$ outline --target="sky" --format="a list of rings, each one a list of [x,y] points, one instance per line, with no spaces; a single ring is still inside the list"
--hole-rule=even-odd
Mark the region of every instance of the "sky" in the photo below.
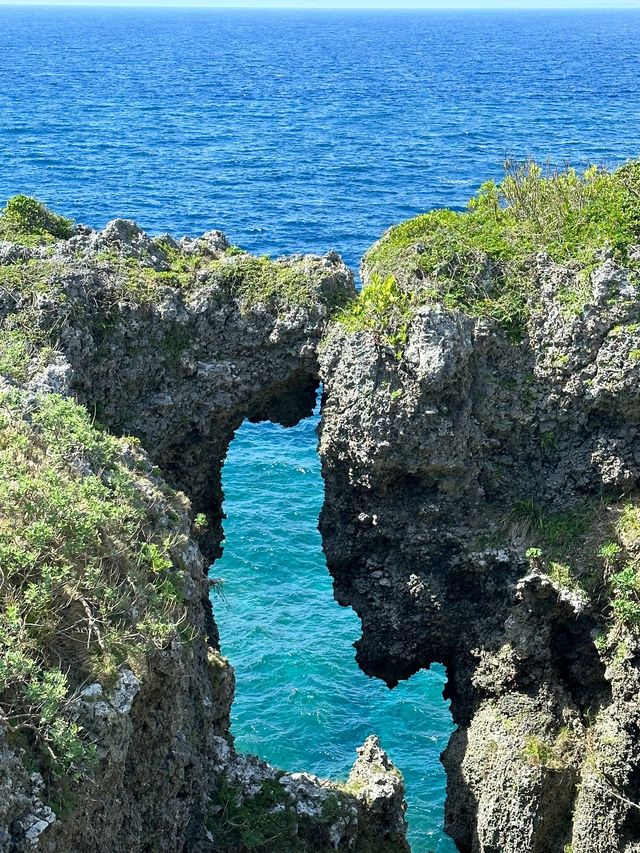
[[[272,8],[276,7],[313,8],[408,8],[421,9],[464,8],[473,9],[488,8],[503,9],[518,8],[539,9],[570,8],[574,9],[599,8],[609,9],[616,8],[629,8],[640,9],[640,0],[93,0],[92,0],[0,0],[0,5],[63,5],[86,6],[90,5],[135,6],[157,6],[188,7],[194,6],[219,7],[235,7]]]
[[[387,8],[438,9],[481,9],[485,8],[502,9],[579,9],[598,8],[602,9],[625,8],[640,9],[640,0],[0,0],[0,6],[17,5],[127,6],[152,6],[231,8],[334,8],[383,9]]]

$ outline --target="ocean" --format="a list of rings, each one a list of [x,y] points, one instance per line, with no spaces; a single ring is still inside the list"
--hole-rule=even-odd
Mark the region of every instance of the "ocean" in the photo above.
[[[435,206],[461,207],[484,179],[500,177],[503,159],[533,157],[559,165],[615,164],[640,155],[640,12],[394,12],[0,7],[0,200],[20,192],[38,196],[59,212],[98,227],[117,215],[134,218],[151,233],[196,234],[213,227],[224,229],[232,241],[262,255],[337,249],[355,269],[364,250],[391,224]],[[213,601],[225,651],[237,669],[238,687],[232,722],[237,745],[283,767],[344,777],[363,738],[375,731],[406,777],[411,837],[414,853],[453,853],[442,829],[445,778],[438,759],[453,724],[441,694],[445,675],[437,666],[390,691],[357,670],[351,645],[360,633],[356,615],[335,605],[316,527],[323,492],[316,449],[316,417],[288,430],[270,424],[242,426],[224,464],[226,553],[212,571],[225,579],[224,596]]]

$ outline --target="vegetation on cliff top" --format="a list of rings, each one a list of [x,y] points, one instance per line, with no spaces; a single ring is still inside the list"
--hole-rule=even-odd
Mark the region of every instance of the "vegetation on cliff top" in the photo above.
[[[150,466],[131,439],[113,438],[96,427],[85,410],[68,399],[46,394],[35,399],[17,390],[0,392],[0,666],[0,714],[15,742],[26,748],[46,778],[72,775],[92,753],[72,712],[74,689],[88,680],[98,680],[107,687],[114,681],[118,667],[125,663],[139,673],[145,669],[147,653],[179,635],[183,611],[181,587],[182,572],[177,555],[180,535],[162,524],[162,509],[178,520],[179,501],[171,492],[153,488],[143,476]]]
[[[52,242],[59,239],[68,239],[72,234],[73,225],[72,221],[51,211],[41,201],[25,195],[19,195],[10,199],[0,214],[0,239],[18,243],[29,246],[34,246]]]
[[[126,299],[147,302],[153,300],[162,286],[172,286],[188,292],[205,285],[215,284],[232,298],[237,298],[246,307],[262,304],[280,310],[324,301],[323,294],[318,294],[317,283],[302,259],[286,262],[275,261],[266,256],[254,257],[234,245],[213,255],[203,247],[202,251],[187,252],[172,240],[158,238],[153,241],[153,248],[166,258],[167,268],[159,271],[144,253],[139,256],[129,256],[117,247],[92,254],[79,251],[77,260],[89,267],[95,265],[109,276],[115,294]],[[10,198],[0,213],[0,239],[32,247],[70,238],[73,233],[73,221],[51,211],[40,200],[24,195]],[[20,261],[0,267],[0,286],[6,288],[20,280],[24,289],[31,290],[44,281],[40,265],[48,266],[45,261]],[[72,259],[65,258],[69,265]]]
[[[175,288],[187,298],[203,288],[216,288],[222,299],[237,300],[242,311],[247,311],[259,305],[279,314],[297,307],[309,307],[322,302],[331,310],[344,305],[348,297],[345,289],[332,283],[320,268],[303,259],[275,261],[265,257],[254,257],[233,246],[211,252],[205,242],[195,250],[187,251],[172,240],[160,238],[151,241],[132,224],[132,240],[136,241],[135,253],[114,241],[112,247],[95,251],[80,242],[75,252],[56,253],[55,247],[45,248],[46,257],[19,257],[0,266],[0,295],[4,303],[0,316],[0,373],[22,383],[46,365],[57,347],[60,333],[70,317],[80,326],[102,330],[114,327],[123,310],[152,306],[165,297],[166,288]],[[50,211],[38,201],[24,196],[17,196],[8,202],[0,218],[0,238],[33,246],[69,237],[72,223]],[[170,332],[166,347],[172,351],[176,345],[175,335]],[[184,337],[188,337],[187,329],[177,330]]]
[[[419,306],[430,302],[500,323],[514,340],[520,336],[538,295],[531,262],[538,252],[545,252],[556,262],[566,266],[576,275],[558,297],[567,312],[579,311],[589,298],[588,274],[596,266],[598,253],[607,248],[615,259],[640,272],[640,263],[627,257],[629,248],[640,243],[640,162],[632,162],[612,172],[593,167],[581,174],[573,169],[563,172],[543,169],[534,163],[515,166],[505,163],[506,173],[502,183],[486,182],[468,204],[468,211],[435,210],[391,228],[366,254],[363,266],[367,283],[360,297],[343,313],[343,322],[351,329],[371,329],[386,337],[406,334],[407,316]]]
[[[217,286],[230,298],[239,300],[244,309],[260,304],[280,312],[296,306],[309,306],[319,300],[313,277],[300,261],[293,264],[276,262],[267,257],[254,257],[232,246],[218,258],[203,253],[186,253],[160,240],[156,244],[168,258],[169,270],[159,271],[135,258],[127,257],[116,252],[101,252],[96,259],[112,282],[120,299],[142,303],[154,302],[161,287],[174,287],[185,293],[191,293],[204,286]]]

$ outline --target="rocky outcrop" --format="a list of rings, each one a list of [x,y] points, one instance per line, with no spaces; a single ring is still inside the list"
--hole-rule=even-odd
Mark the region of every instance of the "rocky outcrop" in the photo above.
[[[0,621],[0,648],[21,670],[0,669],[0,850],[5,851],[132,851],[353,850],[406,849],[402,781],[376,742],[369,743],[354,769],[358,784],[350,787],[295,773],[286,774],[235,751],[228,724],[234,684],[231,666],[220,654],[206,570],[220,551],[222,508],[220,473],[230,440],[244,418],[292,424],[312,412],[317,384],[317,348],[331,310],[354,293],[352,276],[337,256],[258,260],[236,250],[216,231],[195,240],[151,239],[131,222],[115,221],[99,232],[77,227],[70,239],[0,243],[0,407],[3,505],[0,528],[15,538],[3,540],[2,601],[10,607]],[[51,612],[37,631],[28,609],[39,602],[40,583],[52,597]],[[41,522],[40,551],[24,550]],[[43,497],[44,517],[32,499],[34,482]],[[69,530],[56,545],[61,512]],[[49,525],[47,502],[56,507]]]
[[[406,851],[402,780],[374,737],[366,742],[346,784],[324,782],[306,773],[280,771],[235,751],[228,725],[234,673],[221,655],[206,573],[222,539],[221,465],[234,432],[244,418],[292,424],[312,411],[319,374],[324,385],[320,449],[327,492],[320,526],[338,601],[357,610],[364,629],[356,651],[362,669],[392,685],[436,661],[445,663],[455,731],[442,758],[449,777],[445,827],[463,853],[640,853],[640,246],[640,167],[632,164],[612,174],[592,170],[544,178],[534,165],[482,189],[465,215],[438,210],[389,231],[364,260],[364,292],[356,300],[352,276],[337,256],[255,259],[231,246],[218,231],[192,239],[150,238],[133,223],[117,219],[101,232],[76,227],[22,197],[1,216],[0,291],[0,844],[3,851],[244,851]]]
[[[7,278],[4,302],[7,311],[28,316],[30,325],[56,353],[28,382],[30,388],[72,393],[115,433],[136,435],[171,482],[188,493],[195,512],[208,511],[213,521],[211,544],[220,540],[220,466],[232,435],[245,417],[291,425],[312,412],[317,388],[316,349],[330,309],[353,293],[352,275],[336,255],[288,258],[276,263],[254,259],[230,246],[220,232],[211,232],[196,240],[151,239],[133,223],[117,219],[100,232],[81,233],[54,245],[32,249],[6,244],[0,255],[16,275]],[[39,289],[38,274],[48,283]]]
[[[363,625],[356,658],[364,671],[393,685],[434,662],[445,663],[455,731],[443,758],[448,777],[446,829],[463,853],[631,853],[640,849],[640,730],[637,560],[640,552],[638,498],[640,479],[640,302],[636,275],[604,252],[583,285],[582,272],[538,254],[527,269],[532,291],[523,332],[517,341],[497,321],[445,306],[434,297],[434,281],[420,271],[421,243],[405,253],[396,284],[376,279],[366,263],[363,278],[374,288],[363,295],[361,312],[352,322],[334,323],[321,352],[324,389],[320,446],[326,490],[320,528],[338,602],[355,608]],[[377,314],[400,311],[405,325],[388,331],[376,324]],[[491,293],[491,263],[481,257],[479,292]],[[568,305],[567,292],[583,297]]]

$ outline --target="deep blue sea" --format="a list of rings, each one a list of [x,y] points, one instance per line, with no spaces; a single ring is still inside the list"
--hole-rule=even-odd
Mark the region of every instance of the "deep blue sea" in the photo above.
[[[339,12],[14,8],[0,7],[0,200],[21,191],[38,196],[60,212],[99,227],[116,215],[136,218],[150,232],[197,233],[216,226],[250,251],[273,254],[338,249],[355,268],[364,249],[389,225],[435,205],[461,207],[483,179],[500,176],[502,159],[532,156],[560,164],[614,164],[640,155],[640,12]],[[322,495],[313,418],[290,431],[268,424],[241,428],[224,469],[226,552],[213,574],[225,577],[225,599],[214,601],[224,650],[237,668],[238,688],[233,724],[238,745],[285,767],[339,775],[347,772],[358,744],[375,730],[407,779],[414,853],[452,853],[441,828],[445,781],[438,757],[451,727],[440,671],[422,674],[391,692],[356,669],[351,644],[358,636],[358,618],[334,604],[316,526]]]

